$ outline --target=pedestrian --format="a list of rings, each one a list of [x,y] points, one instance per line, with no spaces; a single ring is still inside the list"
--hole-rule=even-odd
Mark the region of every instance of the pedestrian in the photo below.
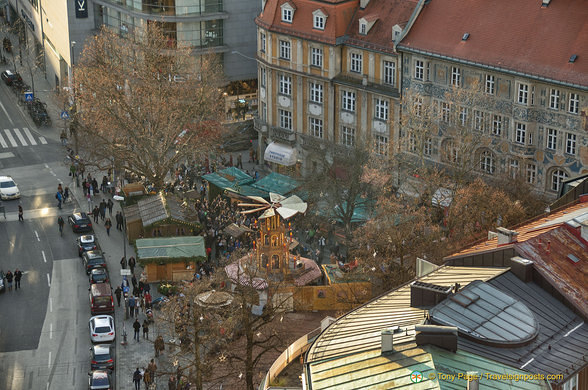
[[[133,374],[133,381],[135,386],[135,390],[140,390],[140,383],[143,376],[141,373],[140,369],[137,367],[135,372]]]
[[[121,230],[122,231],[123,222],[123,218],[121,213],[120,211],[116,214],[115,218],[117,223],[116,229],[117,227],[117,230]]]
[[[123,256],[120,261],[121,267],[122,269],[126,269],[127,265],[127,261],[125,257]]]
[[[143,332],[143,338],[144,338],[148,340],[149,324],[146,318],[143,322],[142,326]]]
[[[10,270],[5,274],[6,282],[7,280],[8,291],[12,290],[13,276],[12,272]]]
[[[132,274],[134,278],[134,269],[136,264],[136,260],[135,260],[134,256],[131,256],[128,261],[128,264]],[[135,282],[133,282],[133,285],[135,285]],[[136,279],[135,280],[136,282]]]
[[[23,209],[21,205],[19,205],[18,208],[18,215],[19,221],[24,221],[23,216]]]
[[[82,187],[84,195],[85,196],[86,196],[88,192],[88,188],[87,183],[85,178],[82,182]]]
[[[114,203],[113,203],[112,199],[108,199],[107,206],[107,207],[109,211],[109,215],[112,216],[112,212]]]
[[[17,267],[14,273],[15,289],[15,290],[21,287],[21,284],[20,284],[22,276],[22,273]]]
[[[151,375],[152,378],[155,378],[156,374],[157,366],[153,358],[151,360],[147,367],[147,371],[149,371]]]
[[[155,355],[157,357],[164,351],[165,345],[163,337],[160,334],[156,339],[154,343]]]
[[[100,214],[100,211],[98,206],[94,206],[92,213],[93,217],[95,223],[98,223],[98,219]]]
[[[117,299],[118,308],[119,306],[120,308],[120,303],[122,291],[120,287],[121,286],[117,286],[117,288],[115,290],[115,295]]]
[[[112,224],[111,220],[109,219],[111,218],[106,218],[105,225],[105,226],[107,233],[108,237],[110,235],[110,231]]]
[[[92,212],[92,201],[90,192],[88,191],[86,195],[88,206],[89,213],[90,212]]]
[[[134,306],[135,312],[135,317],[137,318],[139,317],[140,305],[140,300],[138,296],[135,299],[135,308]]]
[[[177,384],[175,375],[170,375],[168,382],[168,390],[177,390]]]
[[[242,157],[240,153],[237,156],[237,163],[236,167],[242,169],[243,169],[242,161]]]
[[[134,289],[137,289],[138,285],[138,282],[136,277],[133,273],[132,275],[131,282],[132,284]],[[129,262],[130,264],[130,261]]]
[[[55,197],[58,201],[58,208],[61,209],[63,196],[61,192],[59,191],[57,192],[56,193]]]
[[[146,369],[143,378],[143,379],[145,386],[145,390],[149,390],[149,387],[152,382],[152,380],[151,373],[147,370]]]
[[[134,334],[134,339],[138,342],[140,342],[140,338],[139,338],[141,326],[138,319],[136,317],[134,324],[133,322]]]
[[[129,308],[129,311],[130,317],[134,317],[135,307],[136,303],[135,299],[133,295],[130,296],[128,304]],[[137,320],[138,322],[138,319]]]
[[[105,218],[106,208],[106,203],[103,199],[99,205],[99,210],[100,216],[103,222],[104,222]]]

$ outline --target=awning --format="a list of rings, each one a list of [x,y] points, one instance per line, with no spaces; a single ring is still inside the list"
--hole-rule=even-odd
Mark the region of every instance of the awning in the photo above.
[[[297,160],[297,155],[296,150],[286,145],[281,144],[273,142],[267,146],[264,155],[264,159],[267,161],[276,163],[285,166],[291,166],[296,164]]]

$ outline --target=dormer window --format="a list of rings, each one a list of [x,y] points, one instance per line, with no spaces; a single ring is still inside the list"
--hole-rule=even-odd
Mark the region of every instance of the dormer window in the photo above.
[[[375,15],[369,15],[359,19],[359,34],[364,35],[366,35],[379,18]]]
[[[292,23],[293,21],[293,17],[295,9],[295,7],[291,4],[289,2],[285,2],[285,3],[281,5],[281,21],[287,23]]]
[[[316,29],[320,30],[324,30],[326,22],[327,15],[322,9],[318,9],[313,12],[313,28]]]
[[[359,33],[363,35],[366,35],[367,33],[367,24],[365,23],[361,23],[360,21],[360,26],[359,24],[360,29]]]
[[[402,31],[402,27],[401,27],[397,24],[393,26],[392,31],[392,39],[394,42],[398,42],[399,39]]]

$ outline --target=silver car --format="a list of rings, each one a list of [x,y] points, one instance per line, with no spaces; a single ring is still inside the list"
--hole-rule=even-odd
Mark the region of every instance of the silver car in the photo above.
[[[93,316],[89,322],[90,336],[92,343],[107,343],[115,340],[115,326],[113,317],[109,315]]]

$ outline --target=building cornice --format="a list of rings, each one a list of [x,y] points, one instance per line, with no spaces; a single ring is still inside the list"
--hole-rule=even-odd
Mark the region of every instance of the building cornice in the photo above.
[[[123,6],[108,0],[94,0],[94,3],[116,10],[126,15],[146,20],[162,22],[177,22],[175,23],[189,22],[224,19],[228,19],[229,17],[228,13],[224,12],[219,12],[199,14],[179,15],[168,15],[147,13]]]

